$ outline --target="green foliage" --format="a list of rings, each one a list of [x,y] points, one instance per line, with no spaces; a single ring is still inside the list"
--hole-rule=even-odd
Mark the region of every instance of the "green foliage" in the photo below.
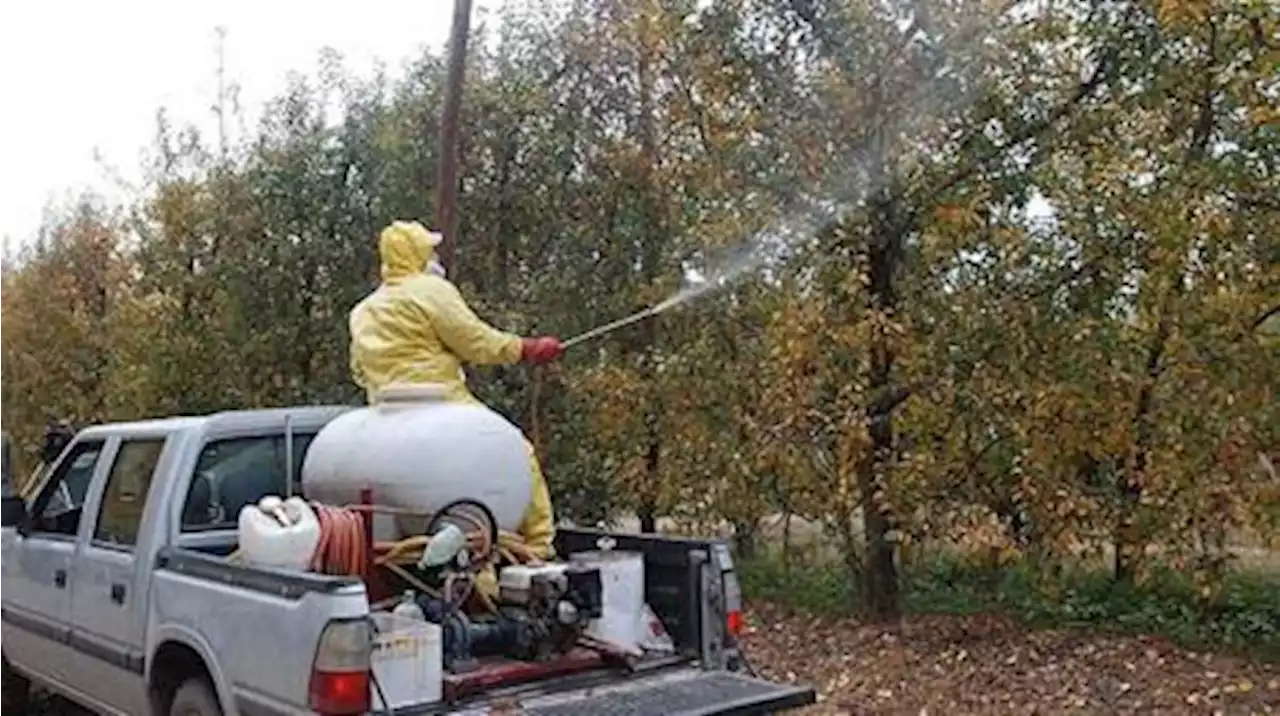
[[[1113,577],[1140,588],[1163,563],[1192,575],[1197,593],[1222,596],[1235,542],[1273,545],[1280,528],[1280,480],[1273,468],[1280,439],[1277,205],[1280,190],[1273,12],[1258,3],[1068,2],[1036,7],[1004,3],[714,0],[513,0],[496,37],[478,37],[468,71],[456,280],[479,314],[513,332],[570,335],[660,301],[678,288],[684,268],[707,270],[780,223],[811,223],[811,230],[730,287],[571,353],[536,380],[525,367],[468,369],[476,393],[534,435],[560,515],[589,524],[634,513],[675,519],[697,530],[732,524],[745,542],[770,515],[798,516],[824,528],[886,615],[898,607],[896,564],[932,541],[971,542],[1000,562],[1072,560],[1118,548]],[[4,262],[3,420],[31,456],[46,419],[83,422],[230,408],[360,400],[347,375],[346,312],[377,283],[376,234],[391,219],[430,217],[443,61],[432,55],[368,80],[352,76],[335,53],[324,53],[313,76],[298,75],[245,138],[215,141],[160,121],[143,193],[128,207],[91,201],[51,220],[38,241]],[[806,192],[844,204],[840,212],[798,211]],[[1036,196],[1052,202],[1051,220],[1027,218]],[[815,591],[845,600],[833,585]]]
[[[941,554],[905,569],[904,584],[906,607],[910,613],[964,615],[994,613],[1010,615],[1037,627],[1097,630],[1163,636],[1191,648],[1224,648],[1280,662],[1280,576],[1258,572],[1237,572],[1226,578],[1216,600],[1206,603],[1192,579],[1174,570],[1159,570],[1143,585],[1116,583],[1107,570],[1081,568],[1068,571],[1051,570],[1027,560],[997,568],[975,565]],[[776,553],[738,564],[744,590],[752,599],[833,615],[856,613],[861,600],[840,564],[815,562],[789,566]]]
[[[843,614],[856,613],[863,600],[848,574],[835,563],[809,563],[789,565],[775,553],[766,553],[754,559],[737,561],[737,572],[745,595],[752,600],[788,605],[819,614]]]

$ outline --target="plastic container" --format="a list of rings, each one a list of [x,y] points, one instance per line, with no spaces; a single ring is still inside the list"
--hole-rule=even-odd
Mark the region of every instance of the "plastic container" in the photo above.
[[[249,563],[295,570],[308,570],[319,539],[319,524],[315,513],[305,501],[297,496],[284,500],[276,496],[266,496],[257,503],[244,506],[238,515],[238,536],[240,552]]]
[[[647,631],[647,624],[644,619],[644,562],[642,553],[602,549],[593,551],[580,552],[570,555],[571,562],[600,569],[602,592],[602,616],[588,625],[586,634],[637,653]]]
[[[401,600],[392,611],[392,615],[418,621],[425,621],[425,616],[423,610],[417,603],[415,599],[413,591],[406,591],[403,595]]]
[[[446,524],[443,528],[433,534],[424,549],[418,565],[422,568],[428,568],[437,567],[456,560],[458,555],[467,545],[467,537],[465,532],[455,524]]]
[[[482,502],[493,512],[502,529],[516,530],[532,496],[532,477],[528,447],[522,432],[499,414],[478,403],[457,403],[443,400],[443,387],[432,385],[397,386],[382,392],[373,406],[350,411],[329,422],[309,445],[302,472],[303,492],[311,499],[338,505],[358,503],[361,489],[371,489],[376,503],[429,515],[455,500],[467,498]],[[398,536],[423,533],[426,521],[400,518],[395,521]]]
[[[371,658],[372,674],[377,682],[377,687],[371,686],[371,701],[375,711],[381,711],[441,701],[443,671],[441,630],[436,624],[395,614],[379,612],[372,614],[375,630]]]
[[[675,645],[661,620],[646,602],[643,611],[643,616],[642,620],[644,629],[639,646],[646,651],[662,654],[675,654]]]

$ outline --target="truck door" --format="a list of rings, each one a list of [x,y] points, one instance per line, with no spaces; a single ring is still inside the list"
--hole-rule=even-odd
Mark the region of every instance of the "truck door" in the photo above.
[[[143,530],[144,511],[166,441],[161,437],[122,438],[112,456],[105,480],[88,501],[88,526],[73,566],[77,589],[72,595],[70,640],[82,672],[80,678],[94,700],[126,714],[146,713],[148,709],[144,676],[144,656],[147,609],[146,571],[149,565],[135,557]]]
[[[81,531],[85,496],[96,472],[104,467],[101,460],[105,445],[104,440],[85,440],[73,445],[56,465],[43,485],[36,489],[25,523],[17,530],[5,529],[3,549],[3,618],[5,635],[11,637],[4,649],[5,656],[22,671],[34,674],[59,686],[80,683],[71,665],[70,632],[70,604],[75,587],[73,564],[77,535]]]

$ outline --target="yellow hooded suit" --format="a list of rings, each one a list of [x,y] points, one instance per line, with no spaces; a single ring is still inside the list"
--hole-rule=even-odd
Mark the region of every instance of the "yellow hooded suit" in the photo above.
[[[521,357],[521,338],[488,325],[474,314],[453,284],[442,276],[427,271],[442,237],[416,222],[396,221],[380,234],[381,286],[352,309],[349,319],[350,337],[350,366],[354,381],[366,390],[371,403],[379,390],[396,383],[431,383],[445,386],[448,400],[480,402],[467,389],[462,371],[462,363],[485,365],[517,363]],[[533,476],[533,497],[518,531],[528,546],[540,558],[550,558],[555,531],[554,518],[547,487],[532,445],[527,442]]]

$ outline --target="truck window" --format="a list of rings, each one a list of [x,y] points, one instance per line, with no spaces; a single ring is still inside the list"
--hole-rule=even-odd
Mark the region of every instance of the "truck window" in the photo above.
[[[135,546],[148,492],[165,443],[164,438],[128,440],[122,442],[108,476],[94,535],[94,541],[126,547]]]
[[[293,439],[293,465],[286,471],[286,441],[283,435],[228,439],[210,442],[201,451],[184,503],[182,515],[182,530],[189,531],[235,528],[240,511],[245,505],[255,504],[266,495],[287,495],[286,479],[292,481],[295,494],[300,483],[300,469],[303,457],[313,434],[294,434]]]
[[[31,528],[32,532],[70,536],[74,537],[79,525],[85,495],[104,446],[103,440],[79,442],[59,465],[40,491],[32,505],[33,518]]]

